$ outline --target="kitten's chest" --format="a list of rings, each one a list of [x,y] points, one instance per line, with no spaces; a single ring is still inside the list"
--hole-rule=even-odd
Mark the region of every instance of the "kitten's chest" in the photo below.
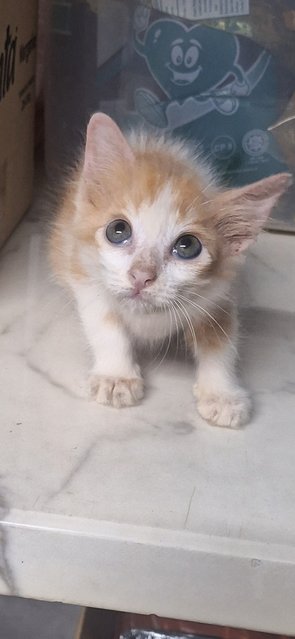
[[[176,323],[173,316],[167,312],[157,312],[145,314],[141,313],[133,313],[123,312],[122,317],[123,321],[128,331],[135,340],[147,342],[155,342],[175,333],[176,331]]]

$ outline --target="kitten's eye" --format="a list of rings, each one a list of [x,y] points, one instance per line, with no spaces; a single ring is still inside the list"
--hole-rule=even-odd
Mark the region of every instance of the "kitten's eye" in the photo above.
[[[132,234],[131,226],[124,220],[119,219],[113,221],[107,226],[106,231],[106,236],[108,240],[112,243],[117,244],[121,244],[129,240]]]
[[[202,244],[198,238],[190,234],[185,234],[180,237],[176,242],[172,250],[173,255],[183,259],[192,259],[197,257],[201,253],[202,249]]]

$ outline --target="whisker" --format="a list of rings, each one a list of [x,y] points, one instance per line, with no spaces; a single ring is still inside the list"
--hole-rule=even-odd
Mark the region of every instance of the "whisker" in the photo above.
[[[171,344],[174,331],[174,326],[175,324],[177,343],[177,351],[179,344],[179,325],[178,323],[179,315],[174,306],[172,300],[167,300],[165,303],[161,304],[161,310],[168,310],[169,314],[169,336],[165,352],[162,358],[156,368],[156,371],[164,360],[168,353]],[[161,344],[161,347],[156,356],[151,363],[157,361],[157,358],[161,352],[162,348],[165,343],[165,337],[164,337]]]
[[[211,180],[203,190],[202,188],[202,193],[204,193],[213,186],[214,186],[215,182],[214,180]]]
[[[179,307],[179,306],[176,299],[174,299],[175,310],[179,319],[181,325],[182,333],[184,338],[185,352],[185,358],[187,358],[187,343],[185,329],[182,319],[181,314],[181,307]]]
[[[193,206],[201,202],[200,196],[199,195],[195,197],[190,204],[189,208],[191,209]]]
[[[220,343],[222,343],[222,342],[221,338],[216,329],[214,324],[213,324],[208,316],[206,316],[206,321],[207,321],[214,332],[216,336]],[[198,305],[194,305],[194,303],[188,300],[186,301],[196,308],[201,312],[205,313],[205,309],[203,309]]]
[[[166,348],[164,354],[156,368],[153,370],[158,370],[158,369],[161,365],[165,359],[169,350],[170,344],[171,344],[172,332],[172,319],[171,312],[169,307],[167,307],[169,314],[169,336]],[[162,345],[164,343],[164,339],[163,341]]]
[[[183,291],[190,295],[192,295],[197,297],[207,302],[209,301],[211,305],[217,308],[223,312],[225,314],[228,316],[232,314],[215,302],[210,300],[204,296],[201,295],[195,291],[193,291],[184,288]]]
[[[178,320],[173,303],[172,299],[169,304],[170,307],[172,311],[176,329],[176,355],[178,354],[179,344],[179,332]]]
[[[156,353],[151,362],[151,366],[156,363],[158,358],[162,351],[162,349],[165,343],[165,335],[161,341],[159,350]],[[161,313],[165,308],[165,307],[163,303],[161,305]],[[159,365],[158,364],[155,370],[157,370],[157,369]]]
[[[236,347],[233,343],[227,332],[226,332],[217,320],[209,312],[209,311],[196,303],[184,297],[181,297],[182,300],[190,304],[195,308],[206,315],[208,317],[215,323],[224,335],[235,352],[237,352],[237,348]]]
[[[192,338],[195,354],[197,351],[197,342],[195,333],[193,325],[190,317],[184,305],[178,297],[175,301],[179,305],[179,309],[182,311],[183,315],[187,322]]]
[[[185,306],[182,302],[180,302],[183,308],[183,312],[184,312],[187,318],[187,321],[189,325],[191,334],[193,339],[193,342],[194,352],[196,356],[197,350],[197,340],[196,335],[193,324],[191,320],[190,316]]]

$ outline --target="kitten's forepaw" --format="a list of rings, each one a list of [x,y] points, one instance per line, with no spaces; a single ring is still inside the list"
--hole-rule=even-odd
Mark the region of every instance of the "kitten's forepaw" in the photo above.
[[[144,389],[143,380],[140,378],[115,378],[92,375],[89,380],[90,395],[99,403],[117,408],[132,406],[138,403],[142,398],[144,394]]]
[[[204,419],[213,425],[228,428],[238,428],[248,422],[251,412],[251,402],[246,392],[242,389],[235,390],[231,393],[210,394],[200,393],[196,386],[194,390],[197,398],[197,407],[200,414]]]

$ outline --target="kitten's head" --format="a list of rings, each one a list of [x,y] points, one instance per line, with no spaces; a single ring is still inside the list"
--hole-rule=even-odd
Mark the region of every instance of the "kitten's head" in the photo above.
[[[94,114],[88,126],[86,147],[77,200],[77,233],[84,246],[91,246],[91,267],[91,276],[97,276],[109,293],[122,303],[143,312],[153,311],[174,303],[179,296],[186,297],[197,291],[205,297],[231,277],[237,258],[255,238],[273,207],[290,182],[290,174],[278,174],[245,187],[223,191],[217,188],[208,169],[198,160],[194,160],[186,145],[140,136],[129,143],[112,120],[104,114]]]

